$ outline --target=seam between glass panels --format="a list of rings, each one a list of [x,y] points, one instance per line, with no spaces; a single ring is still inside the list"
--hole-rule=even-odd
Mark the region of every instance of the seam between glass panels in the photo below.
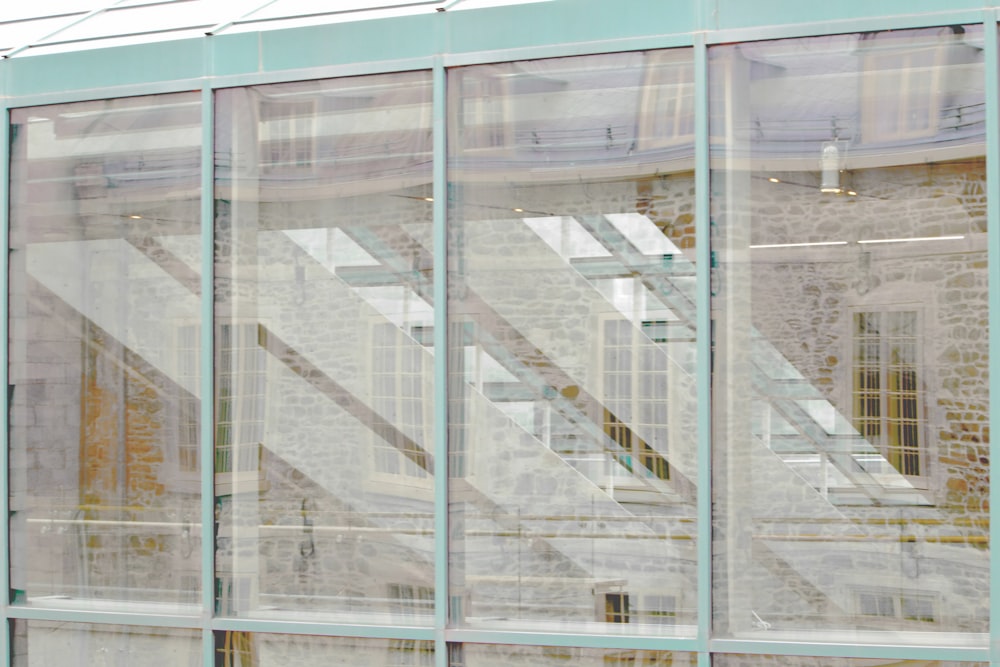
[[[444,632],[448,622],[449,565],[448,524],[448,418],[447,359],[448,355],[447,316],[447,230],[446,161],[447,157],[446,134],[446,71],[439,57],[434,64],[432,80],[433,118],[433,151],[432,184],[433,201],[434,327],[434,485],[435,602],[434,618],[435,664],[439,667],[448,667],[448,651]]]
[[[2,135],[0,139],[0,155],[2,159],[0,170],[0,236],[4,250],[0,256],[0,272],[3,288],[0,298],[2,317],[0,322],[3,344],[0,353],[0,375],[3,379],[2,385],[6,387],[5,396],[5,406],[0,421],[2,468],[0,472],[0,536],[0,584],[2,591],[0,603],[3,619],[0,647],[3,656],[3,663],[9,667],[12,661],[11,638],[13,629],[9,615],[10,605],[10,503],[9,499],[10,449],[10,424],[11,396],[9,380],[9,299],[10,197],[10,162],[11,158],[10,141],[11,126],[9,109],[6,94],[7,77],[0,74],[0,112],[2,116]],[[1,74],[6,68],[0,67]]]
[[[683,31],[667,35],[655,34],[610,40],[571,42],[518,47],[507,49],[450,53],[445,56],[445,67],[454,67],[504,62],[576,56],[581,55],[596,55],[665,48],[676,48],[691,47],[694,42],[694,32]]]
[[[464,629],[450,629],[446,634],[449,642],[485,644],[500,644],[530,646],[552,646],[609,649],[669,650],[674,651],[693,652],[697,650],[697,639],[660,636],[615,635],[601,634],[581,634],[478,630]]]
[[[201,212],[201,336],[200,362],[201,422],[200,436],[201,458],[201,512],[202,570],[201,583],[203,660],[206,666],[212,664],[214,651],[211,621],[214,615],[215,581],[214,561],[215,545],[214,460],[214,288],[214,96],[210,83],[206,82],[202,90],[202,132],[201,175],[202,189]],[[206,48],[206,69],[210,68],[211,48]]]
[[[711,462],[710,321],[710,256],[708,182],[708,175],[707,50],[703,35],[698,34],[694,51],[695,111],[695,180],[696,286],[696,342],[697,442],[697,557],[698,643],[700,655],[706,653],[711,633],[712,604],[711,595],[711,538],[712,516]]]
[[[878,16],[856,18],[847,16],[826,21],[782,24],[771,25],[764,23],[754,26],[714,29],[706,32],[708,45],[719,44],[829,35],[882,30],[930,27],[958,24],[974,24],[983,21],[982,9],[967,9],[954,11],[943,10],[939,12],[915,14],[890,14]]]
[[[141,627],[157,627],[198,629],[203,625],[197,616],[138,614],[122,611],[65,610],[48,608],[18,607],[10,606],[6,615],[11,619],[50,621],[73,623],[90,623],[123,625]]]
[[[1000,379],[1000,358],[997,351],[1000,340],[1000,312],[997,307],[997,296],[1000,291],[1000,231],[998,224],[1000,197],[1000,134],[997,130],[1000,119],[998,104],[1000,70],[996,10],[986,10],[984,18],[984,67],[986,104],[987,244],[988,278],[989,364],[990,374],[989,421],[992,426],[1000,422],[1000,405],[996,400]],[[990,644],[989,658],[992,664],[1000,664],[1000,645],[997,640],[1000,632],[1000,554],[995,548],[996,539],[1000,534],[1000,524],[997,520],[997,513],[1000,506],[1000,488],[992,473],[995,468],[995,456],[990,456],[990,512],[989,546]]]
[[[80,102],[95,101],[152,95],[179,93],[197,90],[208,84],[205,77],[156,81],[147,83],[85,89],[75,89],[7,96],[8,108],[12,109],[35,106],[70,104]],[[5,67],[14,70],[18,70],[18,61],[0,61],[6,63]]]
[[[433,628],[417,626],[369,626],[315,623],[238,618],[214,618],[211,628],[217,631],[237,631],[263,633],[297,634],[338,637],[434,641],[436,632]]]

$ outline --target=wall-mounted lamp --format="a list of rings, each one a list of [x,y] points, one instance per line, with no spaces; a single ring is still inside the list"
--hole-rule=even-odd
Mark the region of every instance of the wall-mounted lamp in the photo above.
[[[841,169],[840,150],[835,141],[829,141],[822,144],[821,157],[821,183],[820,188],[821,192],[838,194],[843,192],[840,181]]]

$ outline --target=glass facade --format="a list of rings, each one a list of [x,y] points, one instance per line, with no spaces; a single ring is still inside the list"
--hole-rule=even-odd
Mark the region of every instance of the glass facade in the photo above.
[[[449,117],[449,343],[450,592],[460,600],[456,622],[478,627],[544,627],[689,634],[695,618],[696,571],[694,347],[693,190],[693,62],[690,48],[469,67],[452,70],[449,85],[454,111]]]
[[[217,610],[226,615],[324,614],[328,618],[428,624],[433,614],[434,576],[432,476],[434,472],[432,403],[433,251],[430,242],[431,117],[429,72],[409,73],[221,90],[216,98],[215,361],[215,494],[219,528],[216,540]]]
[[[197,602],[200,587],[199,426],[200,100],[197,94],[177,94],[17,109],[12,112],[8,378],[11,590],[13,603],[125,610],[138,602],[165,605],[180,613]],[[155,569],[163,574],[153,580],[147,574]]]
[[[989,582],[988,452],[987,237],[984,85],[981,28],[956,26],[774,41],[712,49],[711,74],[726,111],[711,118],[719,167],[713,170],[713,218],[719,229],[713,246],[719,259],[713,307],[716,335],[714,460],[716,515],[714,610],[719,631],[735,637],[765,627],[772,633],[821,630],[823,636],[855,641],[882,630],[903,638],[925,632],[985,633],[989,622]]]
[[[2,471],[0,577],[7,585],[0,645],[12,665],[362,665],[455,667],[496,665],[763,666],[1000,665],[1000,567],[993,567],[990,455],[992,340],[1000,335],[1000,131],[1000,33],[996,9],[944,7],[918,20],[901,5],[884,17],[851,6],[783,16],[773,6],[750,18],[728,0],[695,0],[672,17],[654,0],[615,13],[591,0],[557,0],[489,8],[405,4],[405,16],[295,27],[50,55],[12,50],[0,64],[4,204],[7,410]],[[74,48],[51,35],[55,51]]]

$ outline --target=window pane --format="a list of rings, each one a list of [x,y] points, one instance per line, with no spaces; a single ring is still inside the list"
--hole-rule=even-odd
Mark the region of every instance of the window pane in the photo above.
[[[988,663],[976,662],[884,659],[835,658],[829,657],[762,655],[717,654],[712,657],[713,667],[901,667],[987,667]]]
[[[11,581],[15,602],[79,607],[82,600],[99,600],[103,608],[148,602],[194,605],[200,588],[199,413],[199,272],[200,102],[197,94],[176,94],[13,110],[10,302],[11,492]]]
[[[680,50],[630,53],[451,69],[452,112],[449,138],[452,185],[450,412],[453,616],[466,626],[691,634],[694,630],[696,599],[695,538],[696,415],[694,371],[694,203],[691,51]],[[524,419],[525,406],[531,406],[534,419]]]
[[[434,667],[434,642],[410,640],[382,640],[256,633],[236,631],[215,632],[215,645],[216,665],[227,667],[284,667],[289,664],[304,667],[354,667],[360,665],[394,667]]]
[[[127,665],[131,667],[195,667],[202,664],[201,632],[196,630],[133,626],[105,625],[41,621],[14,620],[12,638],[12,667],[48,667],[54,665]]]
[[[432,340],[433,336],[430,76],[424,72],[222,90],[218,94],[216,308],[219,335],[216,342],[217,429],[216,456],[218,607],[221,614],[304,618],[303,611],[354,622],[430,624],[433,610],[433,525]]]
[[[450,666],[455,667],[487,667],[512,666],[550,667],[556,665],[572,665],[600,667],[695,667],[698,663],[696,654],[680,652],[625,649],[600,649],[546,646],[522,646],[475,644],[455,644],[449,646]]]
[[[731,116],[713,116],[715,255],[719,258],[713,307],[717,335],[714,372],[715,588],[713,595],[717,633],[728,636],[803,639],[802,631],[816,630],[822,641],[939,642],[931,633],[949,631],[962,644],[984,645],[989,618],[987,290],[983,64],[980,29],[952,27],[807,38],[718,47],[711,51],[711,87]],[[775,430],[775,420],[753,419],[764,404],[790,428]]]

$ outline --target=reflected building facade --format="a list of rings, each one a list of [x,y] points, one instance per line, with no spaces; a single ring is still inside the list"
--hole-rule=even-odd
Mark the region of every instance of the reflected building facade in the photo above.
[[[185,91],[12,105],[9,114],[8,391],[9,641],[13,665],[53,664],[380,665],[930,665],[987,664],[992,656],[989,475],[991,266],[995,130],[997,25],[967,20],[944,26],[890,28],[638,48],[566,50],[557,56],[480,58],[443,66],[380,67],[333,76],[281,76]]]

